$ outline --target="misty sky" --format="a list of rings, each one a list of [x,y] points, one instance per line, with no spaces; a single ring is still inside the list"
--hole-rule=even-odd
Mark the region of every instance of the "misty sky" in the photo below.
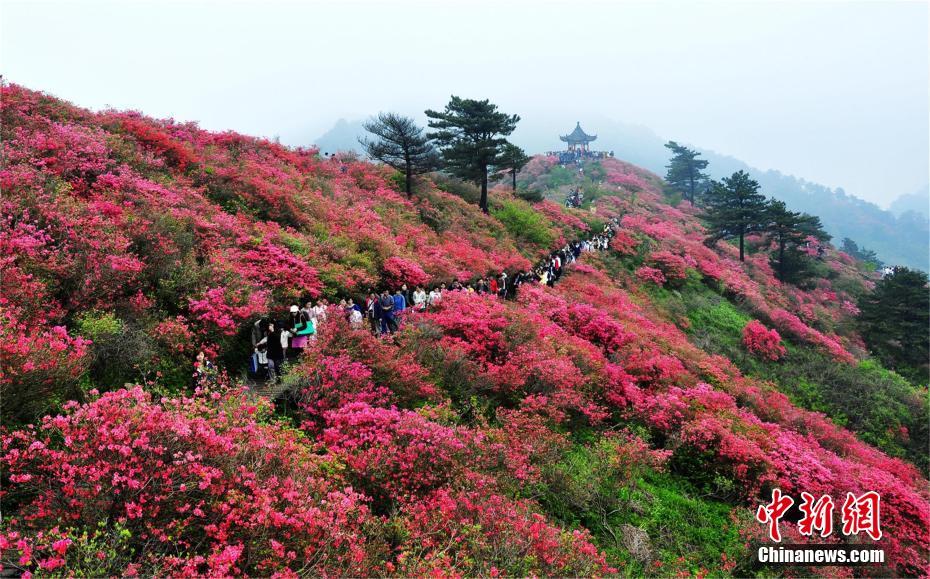
[[[8,79],[91,108],[133,108],[154,116],[198,121],[202,127],[279,137],[288,144],[308,144],[341,117],[353,119],[388,109],[420,116],[424,108],[441,108],[451,95],[489,99],[533,125],[550,124],[554,118],[584,121],[587,113],[649,127],[662,136],[734,156],[762,169],[773,168],[834,187],[886,206],[896,196],[916,190],[928,181],[930,98],[927,3],[859,2],[684,3],[530,2],[373,2],[55,3],[34,1],[0,3],[0,68]]]

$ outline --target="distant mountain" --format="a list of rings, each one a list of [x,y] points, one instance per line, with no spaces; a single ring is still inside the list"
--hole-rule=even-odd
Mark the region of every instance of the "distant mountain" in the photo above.
[[[318,146],[321,154],[330,154],[341,151],[352,151],[361,152],[361,147],[357,139],[365,133],[362,120],[355,120],[349,121],[345,119],[339,119],[334,126],[313,142]]]
[[[930,185],[926,185],[913,193],[901,195],[891,205],[889,209],[898,216],[902,216],[910,211],[926,217],[930,217]]]
[[[904,265],[930,272],[930,222],[927,218],[927,189],[899,198],[891,212],[849,194],[840,188],[834,189],[774,170],[762,171],[736,158],[691,145],[700,150],[710,163],[708,170],[713,178],[718,179],[740,170],[746,171],[760,183],[765,194],[785,202],[791,209],[817,215],[837,243],[844,237],[852,238],[859,246],[874,250],[884,262],[894,265]],[[557,136],[570,132],[578,121],[586,132],[598,136],[592,146],[598,150],[613,151],[616,157],[664,176],[669,155],[664,145],[667,140],[646,127],[613,120],[601,115],[580,115],[576,118],[554,116],[546,119],[525,118],[511,139],[532,154],[563,148]],[[340,119],[333,128],[316,140],[322,153],[342,150],[361,150],[356,139],[364,133],[361,120]]]

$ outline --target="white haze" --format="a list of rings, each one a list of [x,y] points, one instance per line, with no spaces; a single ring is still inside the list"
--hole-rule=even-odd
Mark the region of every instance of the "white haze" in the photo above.
[[[887,207],[896,196],[917,190],[928,181],[928,84],[928,3],[862,2],[660,2],[640,3],[572,2],[371,2],[59,3],[33,1],[0,4],[0,57],[5,78],[97,110],[106,106],[137,109],[154,116],[198,121],[202,127],[280,138],[288,144],[307,144],[341,117],[355,119],[388,109],[422,117],[424,108],[441,108],[451,95],[491,99],[505,111],[520,113],[526,127],[567,130],[565,120],[580,120],[591,133],[598,130],[584,119],[602,117],[648,126],[661,136],[735,156],[763,169],[773,168],[835,187]]]

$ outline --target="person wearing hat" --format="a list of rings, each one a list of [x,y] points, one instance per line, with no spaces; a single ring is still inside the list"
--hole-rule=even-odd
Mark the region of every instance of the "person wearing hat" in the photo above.
[[[297,357],[301,354],[308,344],[309,338],[314,332],[311,324],[305,313],[301,311],[297,305],[291,305],[287,324],[287,329],[291,335],[289,349],[289,354],[293,357]]]

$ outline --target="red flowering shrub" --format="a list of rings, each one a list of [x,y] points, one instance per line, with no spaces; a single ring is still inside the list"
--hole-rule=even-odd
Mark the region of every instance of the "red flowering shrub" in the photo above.
[[[639,240],[628,232],[623,230],[621,230],[616,232],[616,233],[611,240],[610,247],[622,255],[635,255],[640,244]]]
[[[411,500],[450,481],[455,475],[454,468],[460,461],[467,445],[455,430],[432,422],[413,412],[391,408],[376,408],[360,402],[352,402],[327,415],[328,427],[323,434],[322,440],[332,452],[346,462],[350,469],[349,476],[368,494],[382,500]]]
[[[581,337],[603,348],[606,354],[614,353],[634,339],[618,322],[603,311],[586,304],[573,304],[552,314],[553,320],[573,335]]]
[[[672,451],[653,449],[640,437],[628,431],[622,431],[617,433],[612,433],[606,437],[612,452],[609,458],[611,466],[617,470],[621,478],[627,480],[635,480],[642,476],[644,472],[652,470],[662,471],[666,466]]]
[[[650,266],[641,266],[636,271],[636,276],[641,280],[647,282],[651,282],[661,286],[666,283],[667,279],[661,270]]]
[[[527,505],[484,490],[457,493],[443,488],[411,506],[409,516],[402,521],[406,534],[396,566],[388,569],[404,576],[442,575],[491,576],[576,576],[595,577],[615,573],[591,542],[587,531],[568,532],[549,525],[542,516],[531,512]],[[407,553],[432,552],[432,557],[411,557]]]
[[[781,344],[781,338],[776,330],[767,328],[757,320],[752,320],[743,328],[743,343],[748,351],[769,360],[776,361],[784,357],[786,353],[786,349]]]
[[[351,402],[361,402],[375,406],[385,404],[390,398],[390,392],[387,388],[375,386],[372,380],[372,371],[366,366],[343,355],[334,357],[320,356],[305,360],[297,372],[307,374],[306,384],[299,393],[298,405],[310,420],[303,423],[302,427],[312,432],[316,430],[329,411],[339,409]]]
[[[267,407],[254,407],[235,395],[206,395],[155,403],[139,388],[108,393],[85,405],[69,404],[64,415],[46,418],[41,427],[3,435],[1,463],[10,483],[4,485],[4,505],[21,513],[4,531],[0,541],[6,558],[16,551],[21,567],[52,569],[80,553],[59,543],[49,545],[40,530],[56,527],[51,536],[78,541],[83,531],[98,532],[98,525],[119,524],[130,533],[122,544],[113,545],[118,559],[99,562],[98,575],[123,574],[127,559],[140,575],[154,572],[187,575],[243,573],[265,575],[288,570],[309,570],[321,574],[365,574],[366,540],[361,531],[370,516],[363,498],[324,473],[322,460],[284,428],[256,422],[257,415],[268,411]]]
[[[686,279],[688,264],[684,258],[669,251],[660,251],[652,253],[649,257],[649,262],[653,263],[662,273],[667,281],[674,282],[678,282]]]
[[[391,288],[400,288],[402,284],[407,284],[411,289],[417,286],[425,286],[429,283],[430,278],[419,265],[403,258],[394,256],[385,260],[382,266],[383,278],[386,285]]]
[[[6,316],[0,311],[0,395],[9,408],[5,411],[21,419],[34,420],[42,409],[36,402],[40,404],[58,395],[65,387],[69,388],[75,384],[86,369],[89,363],[88,353],[90,342],[80,337],[70,336],[64,326],[54,326],[47,330],[31,328]]]

